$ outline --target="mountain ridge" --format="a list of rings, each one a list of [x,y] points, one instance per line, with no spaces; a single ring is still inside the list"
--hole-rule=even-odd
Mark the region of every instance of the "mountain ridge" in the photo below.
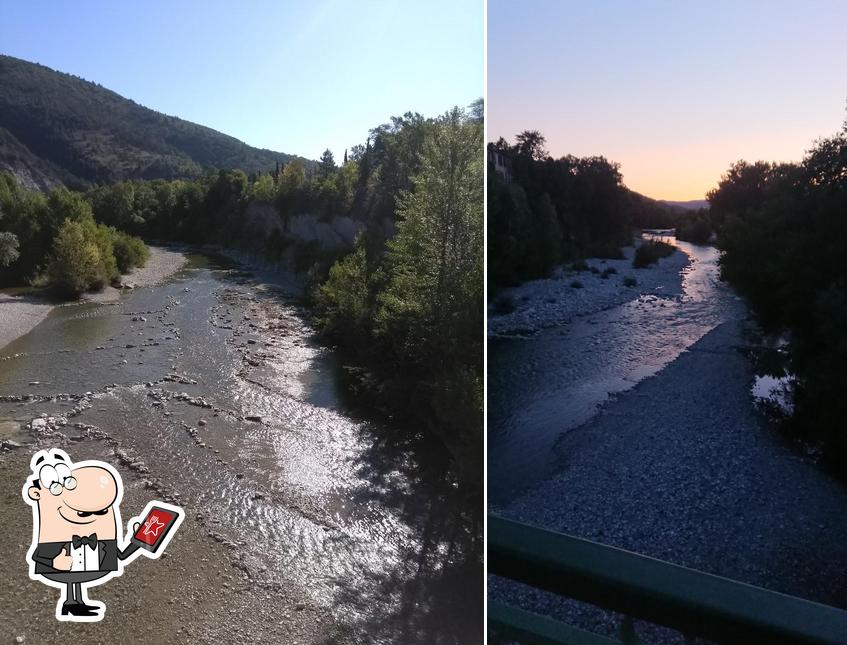
[[[0,169],[9,170],[24,185],[42,190],[58,185],[80,188],[130,179],[171,179],[196,177],[210,170],[239,168],[247,172],[266,171],[295,159],[311,162],[298,156],[254,147],[214,129],[150,109],[96,83],[43,65],[0,54],[0,164]]]

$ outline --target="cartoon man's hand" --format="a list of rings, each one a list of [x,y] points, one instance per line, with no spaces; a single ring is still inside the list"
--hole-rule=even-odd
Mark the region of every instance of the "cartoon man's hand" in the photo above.
[[[65,550],[58,555],[53,559],[53,568],[63,571],[70,571],[72,567],[73,563],[73,559],[68,553],[68,549],[66,546]]]

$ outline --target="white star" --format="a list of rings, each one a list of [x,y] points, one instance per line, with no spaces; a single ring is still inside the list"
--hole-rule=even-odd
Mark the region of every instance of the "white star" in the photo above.
[[[154,515],[149,519],[145,522],[145,528],[142,535],[151,535],[157,539],[159,531],[166,525],[159,521],[157,516]]]

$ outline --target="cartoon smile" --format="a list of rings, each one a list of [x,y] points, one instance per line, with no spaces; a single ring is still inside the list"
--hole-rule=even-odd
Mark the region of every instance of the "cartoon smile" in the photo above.
[[[61,512],[61,505],[57,510],[58,514],[66,521],[70,523],[82,525],[92,523],[97,519],[93,518],[88,521],[76,521],[68,518],[63,514]],[[88,517],[90,514],[78,511],[69,506],[67,507],[77,513],[78,517]],[[104,515],[105,511],[101,512],[97,512]]]

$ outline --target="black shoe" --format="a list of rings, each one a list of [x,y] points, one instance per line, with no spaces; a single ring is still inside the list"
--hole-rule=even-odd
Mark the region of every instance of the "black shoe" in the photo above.
[[[62,605],[61,615],[66,615],[70,614],[76,616],[93,616],[97,615],[97,607],[83,604],[81,603],[66,603]]]

